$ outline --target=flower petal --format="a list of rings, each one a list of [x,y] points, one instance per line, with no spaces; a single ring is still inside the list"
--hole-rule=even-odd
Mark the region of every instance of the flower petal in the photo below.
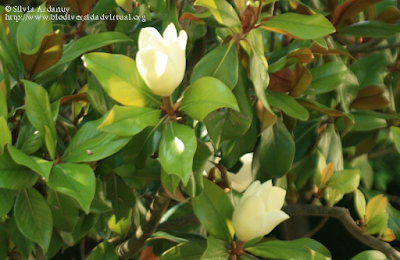
[[[138,42],[139,50],[150,47],[156,50],[160,50],[164,49],[164,46],[163,39],[160,34],[155,28],[151,27],[146,27],[141,30],[139,34],[139,38]]]
[[[253,180],[252,171],[252,160],[253,154],[249,153],[242,156],[241,160],[243,164],[241,168],[236,174],[228,172],[228,176],[229,180],[231,183],[232,188],[240,192],[243,192],[250,184]]]
[[[150,89],[156,94],[162,96],[169,96],[174,91],[177,86],[175,84],[175,68],[174,64],[166,54],[162,52],[153,50],[154,49],[145,48],[147,49],[139,50],[136,56],[136,59],[138,71]]]
[[[256,237],[260,236],[260,224],[263,224],[257,221],[261,215],[265,214],[264,202],[261,197],[255,196],[251,196],[241,200],[235,209],[232,219],[235,232],[237,237],[244,241],[248,241]]]
[[[259,227],[261,231],[262,235],[266,235],[270,233],[274,228],[284,221],[290,218],[285,212],[281,211],[272,211],[270,212],[264,213],[261,218],[262,219],[259,223]]]
[[[171,22],[167,27],[164,32],[163,35],[163,39],[164,45],[167,49],[168,48],[174,45],[177,40],[177,32],[174,24]]]
[[[243,195],[242,198],[242,200],[247,197],[250,196],[252,196],[256,194],[259,189],[261,185],[260,181],[256,180],[258,181],[253,182],[247,189]]]
[[[279,187],[275,187],[275,186],[271,188],[267,198],[266,199],[267,202],[265,206],[267,211],[281,210],[282,207],[285,201],[286,192],[287,191]]]

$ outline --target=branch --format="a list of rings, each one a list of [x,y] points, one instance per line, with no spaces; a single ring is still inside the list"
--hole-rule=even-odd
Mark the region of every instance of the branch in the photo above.
[[[347,50],[351,53],[361,53],[370,52],[372,48],[382,42],[385,39],[371,39],[373,40],[367,41],[368,42],[358,44],[350,45],[347,46]]]
[[[137,229],[136,234],[130,238],[126,241],[120,244],[115,248],[117,255],[120,259],[129,259],[140,251],[145,244],[148,238],[156,231],[159,224],[161,218],[167,209],[170,201],[170,199],[163,187],[161,187],[158,194],[155,198],[148,211],[145,219],[141,226]]]
[[[381,240],[362,231],[360,227],[356,225],[355,221],[350,215],[348,209],[339,207],[331,207],[311,205],[287,205],[282,208],[282,210],[291,216],[317,216],[329,218],[331,217],[337,219],[342,222],[346,229],[350,233],[358,240],[371,248],[383,252],[390,260],[400,260],[400,253],[396,250],[388,243]],[[179,218],[168,221],[160,225],[158,230],[161,231],[171,230],[180,227],[191,225],[198,224],[199,222],[195,215],[191,215]]]
[[[350,233],[358,240],[368,246],[385,254],[389,259],[394,260],[400,260],[400,253],[396,250],[388,243],[381,240],[362,231],[355,223],[348,210],[349,209],[338,207],[330,207],[310,205],[289,205],[284,207],[281,209],[291,216],[318,216],[331,217],[340,220],[347,230]]]

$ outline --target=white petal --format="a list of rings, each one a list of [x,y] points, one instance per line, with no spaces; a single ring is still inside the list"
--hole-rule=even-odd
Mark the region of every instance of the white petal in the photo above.
[[[275,187],[275,186],[270,189],[270,191],[268,197],[266,198],[268,202],[266,205],[266,209],[267,211],[280,210],[285,202],[286,190],[283,189],[279,187]]]
[[[166,54],[162,52],[153,50],[154,49],[145,48],[147,49],[139,50],[136,56],[136,60],[138,71],[150,89],[156,94],[162,96],[169,96],[174,91],[177,86],[175,84],[175,67],[173,63]]]
[[[171,22],[167,27],[164,32],[163,35],[163,39],[165,47],[168,48],[175,44],[175,43],[177,40],[177,32],[174,24]]]
[[[174,61],[176,68],[175,74],[176,78],[175,84],[178,85],[182,82],[184,76],[186,65],[186,42],[187,38],[186,33],[182,30],[180,33],[180,39],[173,42],[167,47],[168,54],[170,58]],[[184,43],[182,47],[180,42],[181,38],[184,38],[185,42]],[[186,37],[181,37],[183,36],[181,35],[186,36]]]
[[[252,196],[241,199],[241,200],[235,209],[232,219],[235,232],[237,237],[244,241],[248,241],[254,238],[259,236],[260,228],[260,223],[256,223],[258,222],[254,220],[258,220],[260,215],[264,214],[264,205],[263,201],[260,197],[256,196]]]
[[[271,211],[273,212],[268,212],[263,214],[261,223],[260,223],[259,227],[263,236],[268,234],[277,226],[282,222],[290,218],[285,212],[281,211]]]
[[[258,181],[253,182],[247,189],[244,194],[243,193],[242,199],[246,198],[246,197],[255,195],[260,187],[261,186],[260,181],[256,180]]]
[[[273,186],[272,184],[272,180],[268,180],[270,181],[265,182],[260,186],[259,191],[257,194],[263,197],[264,199],[267,198],[270,191]]]
[[[187,41],[188,37],[186,31],[182,30],[179,32],[178,43],[178,44],[181,49],[185,51],[186,49]]]
[[[228,176],[229,180],[231,183],[232,188],[240,192],[243,192],[250,184],[253,180],[252,171],[251,172],[252,162],[252,152],[241,157],[243,164],[241,168],[236,174],[228,172]]]
[[[162,38],[160,34],[155,28],[151,27],[146,27],[141,30],[139,34],[139,38],[138,42],[139,50],[150,47],[154,49],[159,50],[164,49],[163,39]]]

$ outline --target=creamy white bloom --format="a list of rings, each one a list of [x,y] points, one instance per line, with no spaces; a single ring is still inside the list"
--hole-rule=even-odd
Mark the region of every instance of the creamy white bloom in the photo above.
[[[239,171],[235,174],[236,173],[227,172],[228,178],[230,182],[232,188],[239,192],[243,192],[251,183],[253,180],[252,171],[252,167],[253,153],[247,153],[240,158],[243,164]]]
[[[272,182],[271,180],[261,184],[258,180],[252,183],[243,195],[234,211],[233,218],[233,224],[236,235],[241,241],[249,241],[255,238],[263,236],[269,233],[278,225],[289,218],[287,214],[281,210],[285,200],[286,192],[283,188],[272,186]]]
[[[149,88],[156,94],[162,96],[170,96],[183,79],[186,65],[186,58],[185,54],[187,39],[187,35],[185,31],[181,30],[178,37],[176,29],[173,23],[170,23],[164,32],[162,37],[154,27],[146,27],[141,30],[139,36],[139,50],[136,56],[136,62],[138,71]]]

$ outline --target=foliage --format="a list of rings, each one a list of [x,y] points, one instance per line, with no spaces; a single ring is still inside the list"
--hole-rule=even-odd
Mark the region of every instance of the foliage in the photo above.
[[[400,124],[399,108],[400,64],[400,10],[397,2],[389,0],[249,0],[180,0],[101,0],[23,1],[1,1],[0,50],[0,259],[13,259],[17,254],[22,259],[159,259],[254,259],[263,258],[286,259],[330,259],[339,252],[306,235],[310,230],[299,229],[309,223],[298,224],[299,231],[289,229],[290,224],[267,235],[243,242],[235,234],[232,216],[242,201],[243,183],[274,181],[275,191],[289,204],[312,204],[323,212],[318,215],[346,220],[346,216],[330,214],[337,204],[351,209],[350,232],[367,246],[343,257],[357,259],[400,259],[400,254],[394,249],[400,242],[399,180]],[[261,199],[260,192],[252,191],[266,211],[278,211],[269,197]],[[271,225],[260,208],[260,217],[254,217],[253,228],[258,220]],[[69,7],[69,11],[54,12],[50,7]],[[153,27],[146,36],[138,36],[147,27]],[[295,215],[288,205],[281,210]],[[336,243],[341,243],[341,237],[334,237]],[[161,78],[158,70],[165,65]],[[297,215],[313,215],[307,211]]]

